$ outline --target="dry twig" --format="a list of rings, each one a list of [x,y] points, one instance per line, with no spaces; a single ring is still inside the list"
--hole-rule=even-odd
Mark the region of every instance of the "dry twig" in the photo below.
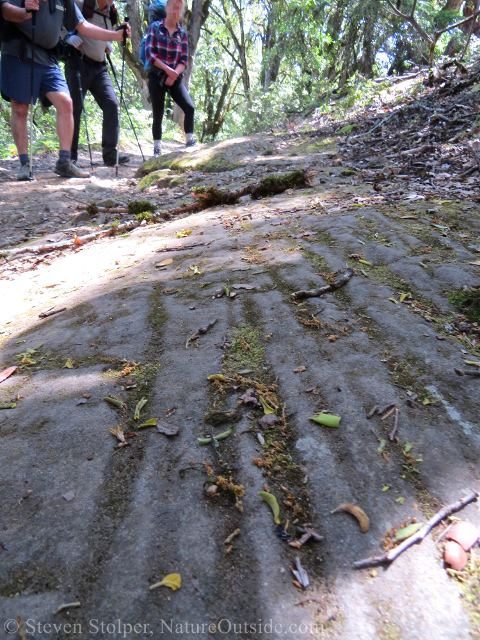
[[[381,556],[373,556],[364,560],[358,561],[353,564],[354,568],[359,569],[368,567],[380,564],[389,563],[393,561],[407,549],[411,546],[423,540],[433,528],[447,516],[462,509],[467,505],[477,500],[479,493],[475,491],[458,501],[444,507],[439,511],[416,533],[405,540],[400,544]]]
[[[334,283],[325,286],[317,289],[309,290],[302,290],[295,292],[291,294],[294,299],[300,299],[313,297],[317,297],[334,290],[341,288],[347,284],[354,273],[353,269],[349,267],[345,271]]]

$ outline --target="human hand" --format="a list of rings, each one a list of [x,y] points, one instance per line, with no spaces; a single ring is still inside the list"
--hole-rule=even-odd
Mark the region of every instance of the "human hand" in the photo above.
[[[80,49],[84,43],[82,39],[78,36],[73,34],[69,34],[65,39],[65,42],[69,45],[70,45],[76,48],[76,49]]]
[[[119,42],[123,41],[123,37],[124,30],[126,34],[126,38],[131,38],[131,29],[129,24],[125,22],[118,26],[116,31],[112,33],[112,40]]]
[[[108,56],[109,55],[112,53],[112,48],[109,42],[106,42],[105,48],[105,52]]]
[[[166,73],[169,79],[172,79],[173,82],[177,79],[179,75],[178,72],[171,68],[167,66],[165,70]]]
[[[33,11],[38,11],[39,9],[39,0],[25,0],[25,8],[27,12],[27,13]]]
[[[164,83],[167,86],[172,86],[174,84],[175,80],[170,77],[167,77]]]

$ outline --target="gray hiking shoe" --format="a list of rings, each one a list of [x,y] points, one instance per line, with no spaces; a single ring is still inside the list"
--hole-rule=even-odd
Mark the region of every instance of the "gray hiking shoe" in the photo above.
[[[189,147],[196,146],[197,143],[195,138],[193,137],[192,139],[186,142],[185,147]]]
[[[17,175],[17,181],[28,181],[30,178],[30,173],[29,164],[22,164],[19,171]]]
[[[59,159],[56,163],[54,173],[62,177],[67,177],[86,178],[90,177],[89,172],[83,170],[78,167],[75,163],[70,160],[62,163]]]

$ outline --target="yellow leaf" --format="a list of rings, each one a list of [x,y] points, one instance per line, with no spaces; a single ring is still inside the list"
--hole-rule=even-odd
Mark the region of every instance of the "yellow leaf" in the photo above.
[[[191,235],[192,231],[193,230],[190,229],[186,230],[182,230],[178,232],[177,231],[176,238],[182,238]]]
[[[73,364],[70,358],[68,358],[64,366],[64,368],[68,368],[71,369],[73,368]]]
[[[271,407],[268,404],[262,396],[259,396],[259,399],[262,405],[265,414],[274,414],[275,412],[275,410]]]
[[[395,298],[391,297],[390,297],[387,299],[395,303],[396,304],[398,304],[398,302]]]
[[[400,504],[403,504],[404,502],[404,498],[402,497],[400,497],[396,499],[396,502]]]
[[[259,492],[259,496],[269,505],[272,510],[274,516],[274,520],[276,524],[280,524],[280,518],[279,520],[280,511],[279,506],[277,500],[275,496],[265,491]]]
[[[207,380],[213,380],[222,381],[222,382],[227,380],[225,376],[221,374],[214,374],[207,377]]]
[[[173,573],[168,575],[161,581],[150,586],[149,589],[152,590],[157,588],[161,586],[166,586],[170,588],[175,591],[181,587],[181,575],[177,573]]]
[[[169,258],[160,262],[155,265],[157,267],[161,267],[169,265],[173,263],[173,259]]]
[[[142,424],[138,425],[138,428],[148,427],[157,425],[158,419],[151,419],[146,422]]]
[[[387,485],[384,485],[382,489],[382,492],[384,492],[390,489],[391,488]]]

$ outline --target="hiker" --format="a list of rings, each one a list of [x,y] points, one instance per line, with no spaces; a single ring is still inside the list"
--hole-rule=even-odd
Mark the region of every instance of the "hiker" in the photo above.
[[[28,109],[31,98],[31,73],[33,68],[34,80],[33,105],[40,98],[45,107],[53,104],[57,112],[57,133],[59,140],[59,158],[55,166],[55,173],[63,177],[89,177],[89,173],[80,169],[71,160],[71,147],[74,126],[72,104],[67,84],[57,63],[57,54],[62,22],[69,31],[76,30],[83,35],[103,41],[123,41],[123,29],[127,29],[127,38],[131,31],[127,25],[115,32],[105,30],[86,21],[72,0],[25,0],[25,8],[21,7],[22,0],[0,0],[2,15],[2,33],[0,85],[2,97],[11,103],[11,130],[18,151],[21,167],[16,179],[25,180],[30,179],[27,126]],[[35,56],[32,62],[32,11],[37,11],[35,32]]]
[[[83,99],[89,90],[103,113],[102,144],[103,163],[107,166],[114,166],[116,162],[116,150],[119,124],[118,111],[118,102],[107,70],[105,54],[109,55],[111,51],[109,43],[79,34],[71,33],[64,39],[68,46],[65,67],[65,75],[73,103],[73,112],[74,126],[71,156],[73,162],[77,163],[80,126],[83,106]],[[95,25],[110,30],[116,23],[117,13],[112,0],[74,0],[76,5],[82,13],[85,18]],[[130,155],[119,153],[119,164],[126,164],[130,159]],[[76,76],[79,71],[80,79]]]
[[[166,6],[166,18],[150,25],[148,29],[145,47],[146,58],[151,67],[148,71],[148,85],[152,104],[153,118],[152,132],[154,141],[154,157],[161,155],[162,123],[164,112],[165,95],[168,90],[173,100],[183,111],[185,115],[184,126],[186,142],[186,147],[194,146],[196,142],[193,135],[194,125],[194,107],[189,94],[185,86],[182,82],[183,73],[188,61],[188,41],[186,32],[179,24],[184,6],[183,0],[168,0]]]

